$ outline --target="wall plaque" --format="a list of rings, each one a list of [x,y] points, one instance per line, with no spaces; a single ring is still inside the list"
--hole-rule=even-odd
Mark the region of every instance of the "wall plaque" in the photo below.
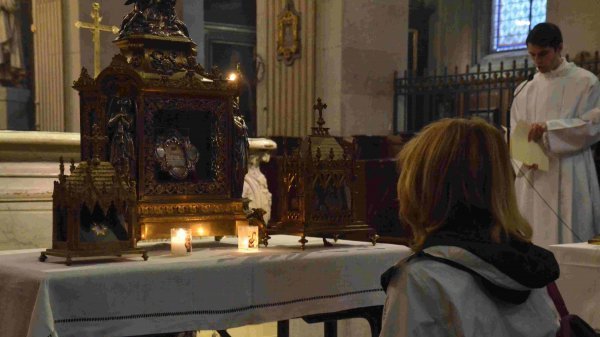
[[[284,60],[286,65],[290,66],[294,64],[294,60],[300,58],[301,41],[300,38],[300,13],[297,12],[294,6],[293,0],[288,0],[284,9],[278,17],[277,44],[277,56],[279,61]]]

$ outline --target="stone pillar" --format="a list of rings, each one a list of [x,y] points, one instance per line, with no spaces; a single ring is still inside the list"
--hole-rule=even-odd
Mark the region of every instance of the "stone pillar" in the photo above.
[[[407,62],[408,16],[408,0],[329,0],[317,2],[316,95],[324,100],[328,105],[325,116],[331,135],[349,136],[358,134],[377,135],[384,135],[393,133],[393,72],[404,70]]]
[[[300,57],[290,66],[277,59],[277,18],[284,8],[287,0],[257,0],[257,54],[264,62],[264,72],[263,79],[257,83],[257,134],[269,136],[306,136],[310,131],[314,120],[312,107],[316,100],[315,87],[315,7],[323,0],[294,0],[295,9],[300,13]]]
[[[34,103],[36,114],[36,129],[46,131],[64,131],[64,110],[65,106],[63,92],[64,75],[63,42],[63,18],[62,11],[63,5],[61,0],[34,0],[32,4],[33,17],[35,85],[36,95]]]
[[[277,146],[275,142],[269,139],[263,138],[249,138],[250,152],[248,164],[248,172],[244,179],[244,183],[242,197],[250,199],[249,206],[250,210],[254,208],[261,208],[266,212],[263,216],[265,223],[268,224],[271,214],[272,196],[268,188],[266,178],[260,170],[260,163],[270,161],[270,152],[276,150]]]
[[[79,96],[76,91],[72,88],[73,81],[77,80],[80,74],[81,68],[81,45],[79,37],[79,29],[74,26],[74,23],[80,19],[79,10],[88,8],[80,8],[80,0],[68,0],[68,5],[63,7],[63,13],[65,25],[63,32],[63,56],[65,65],[63,74],[64,78],[63,85],[64,109],[64,131],[69,132],[80,132]]]

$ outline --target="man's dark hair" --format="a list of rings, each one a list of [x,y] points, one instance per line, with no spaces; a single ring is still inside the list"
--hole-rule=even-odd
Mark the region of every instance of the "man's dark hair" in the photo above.
[[[526,40],[526,44],[529,45],[529,44],[534,45],[541,47],[551,47],[556,50],[560,45],[563,41],[562,34],[558,26],[552,23],[545,22],[538,24],[530,31]]]

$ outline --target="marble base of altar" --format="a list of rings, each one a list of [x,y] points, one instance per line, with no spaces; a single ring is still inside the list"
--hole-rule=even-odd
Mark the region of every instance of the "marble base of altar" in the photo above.
[[[0,131],[0,250],[45,247],[51,247],[52,223],[52,198],[53,184],[57,179],[59,172],[59,157],[63,156],[67,162],[70,158],[79,160],[79,133],[70,133],[23,131]]]

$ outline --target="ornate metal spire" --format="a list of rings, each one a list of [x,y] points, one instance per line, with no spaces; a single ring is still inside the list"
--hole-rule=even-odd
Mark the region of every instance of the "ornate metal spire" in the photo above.
[[[312,128],[313,132],[313,135],[319,135],[323,136],[325,135],[329,135],[329,131],[328,133],[329,128],[323,128],[324,123],[325,125],[325,121],[323,118],[323,110],[327,108],[327,104],[322,103],[322,101],[320,97],[317,100],[317,104],[313,105],[313,109],[318,111],[319,115],[317,122],[318,127],[314,127]]]

